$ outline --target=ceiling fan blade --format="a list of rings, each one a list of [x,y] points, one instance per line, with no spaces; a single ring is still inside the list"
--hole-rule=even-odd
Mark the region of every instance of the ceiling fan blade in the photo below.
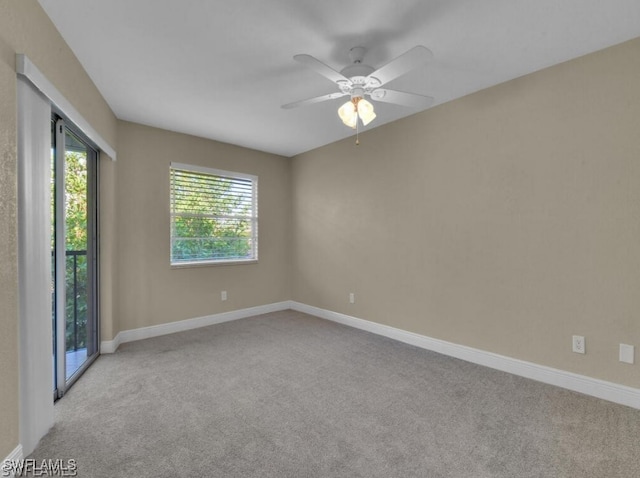
[[[434,101],[434,98],[427,96],[380,88],[375,90],[371,94],[371,98],[376,101],[390,103],[420,109],[426,108],[432,105]]]
[[[351,81],[340,73],[312,56],[305,54],[300,54],[293,57],[294,60],[307,66],[333,82],[339,84],[343,82],[351,83]]]
[[[325,95],[295,102],[287,104],[280,106],[284,109],[290,109],[302,106],[304,106],[325,101],[335,99],[344,96],[348,95],[348,93],[336,92]]]
[[[370,74],[367,78],[374,78],[380,81],[380,86],[401,76],[424,63],[433,58],[433,53],[425,47],[419,45],[409,50],[378,69]]]

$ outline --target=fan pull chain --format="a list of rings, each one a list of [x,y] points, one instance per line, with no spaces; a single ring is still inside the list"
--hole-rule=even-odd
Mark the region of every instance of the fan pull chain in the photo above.
[[[355,143],[357,147],[359,144],[359,128],[358,119],[359,119],[356,115],[356,141]]]

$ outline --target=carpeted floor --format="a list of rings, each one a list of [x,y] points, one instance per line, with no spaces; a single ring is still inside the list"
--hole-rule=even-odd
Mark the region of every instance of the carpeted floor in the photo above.
[[[285,311],[122,345],[114,355],[103,355],[56,406],[56,424],[30,457],[38,459],[76,459],[81,477],[350,477],[457,477],[640,477],[640,411],[478,366],[292,311]]]

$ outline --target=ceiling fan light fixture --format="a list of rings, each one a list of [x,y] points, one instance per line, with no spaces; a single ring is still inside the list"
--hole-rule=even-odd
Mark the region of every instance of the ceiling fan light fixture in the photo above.
[[[366,127],[376,116],[373,105],[362,97],[360,96],[353,96],[350,100],[342,105],[338,110],[338,115],[345,125],[355,129],[357,125],[358,117]]]
[[[365,126],[369,124],[372,120],[376,118],[376,114],[375,114],[373,105],[365,99],[360,99],[357,103],[358,116],[359,116]]]
[[[353,100],[349,100],[341,106],[338,110],[338,115],[345,125],[352,128],[356,128],[358,116],[357,108],[356,104]]]

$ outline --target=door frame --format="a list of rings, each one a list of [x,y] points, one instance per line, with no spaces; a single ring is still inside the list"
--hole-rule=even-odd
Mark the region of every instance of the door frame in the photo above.
[[[56,327],[54,356],[55,354],[54,401],[63,397],[66,392],[96,359],[100,354],[100,331],[99,274],[99,233],[98,229],[99,219],[98,195],[99,173],[99,148],[72,122],[66,118],[62,112],[52,106],[51,118],[55,123],[54,131],[55,137],[55,224],[65,224],[65,165],[66,135],[70,133],[82,142],[87,148],[87,275],[89,284],[87,290],[87,307],[92,309],[93,327],[92,338],[87,337],[87,351],[91,340],[95,350],[67,380],[66,372],[66,227],[55,227],[55,301]]]

